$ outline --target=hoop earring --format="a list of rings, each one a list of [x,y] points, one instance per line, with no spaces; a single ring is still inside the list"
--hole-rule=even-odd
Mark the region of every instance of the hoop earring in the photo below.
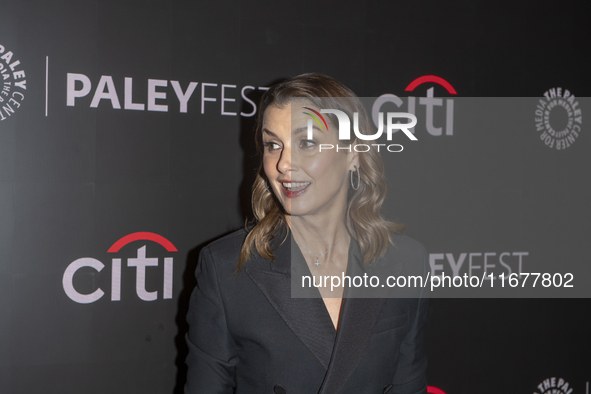
[[[351,187],[352,185],[353,190],[358,190],[360,186],[360,169],[356,166],[354,166],[356,170],[355,173],[357,174],[357,186],[354,185],[353,177],[353,173],[354,173],[352,170],[350,173]]]
[[[272,193],[268,186],[267,180],[265,180],[264,183],[266,189],[271,195]]]

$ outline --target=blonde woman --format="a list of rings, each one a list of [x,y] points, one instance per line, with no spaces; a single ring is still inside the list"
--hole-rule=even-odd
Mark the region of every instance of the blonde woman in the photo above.
[[[186,393],[292,394],[426,393],[426,358],[423,351],[423,333],[426,322],[427,302],[426,298],[401,298],[365,296],[356,299],[346,286],[299,289],[312,296],[305,298],[292,297],[298,282],[291,279],[302,274],[318,277],[347,274],[361,276],[369,272],[392,275],[426,275],[426,253],[421,244],[402,234],[405,226],[388,222],[379,213],[387,191],[381,155],[375,150],[357,152],[353,149],[320,149],[320,146],[353,146],[357,140],[338,140],[338,122],[332,114],[321,115],[321,110],[331,108],[344,112],[353,120],[355,111],[359,114],[358,123],[362,133],[370,134],[367,116],[355,94],[340,82],[321,74],[304,74],[284,81],[270,88],[262,98],[258,116],[256,139],[262,158],[260,169],[253,187],[254,226],[236,232],[210,244],[202,250],[196,273],[197,286],[193,293],[187,318],[190,328],[187,338],[189,348]],[[315,119],[312,137],[308,132],[309,118]]]

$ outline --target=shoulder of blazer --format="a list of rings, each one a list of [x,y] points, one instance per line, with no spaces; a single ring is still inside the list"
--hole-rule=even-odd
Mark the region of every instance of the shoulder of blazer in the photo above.
[[[247,235],[247,231],[243,228],[235,231],[209,243],[204,249],[209,249],[210,252],[216,255],[220,254],[224,255],[226,253],[234,254],[238,253],[239,255],[243,243]]]
[[[202,257],[212,259],[216,266],[225,270],[233,270],[238,262],[241,249],[247,234],[246,230],[243,228],[224,236],[206,245],[201,251]]]
[[[218,239],[210,243],[202,249],[201,254],[206,258],[210,258],[215,264],[217,271],[226,275],[232,275],[238,263],[241,250],[247,234],[246,229],[242,228]],[[253,254],[246,264],[247,267],[268,269],[271,262],[262,258],[255,250]]]

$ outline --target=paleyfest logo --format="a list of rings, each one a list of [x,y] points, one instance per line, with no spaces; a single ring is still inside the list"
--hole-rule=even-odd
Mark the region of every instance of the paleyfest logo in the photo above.
[[[14,55],[12,51],[8,50],[2,45],[0,45],[0,81],[1,85],[0,92],[0,121],[3,121],[14,114],[24,100],[25,96],[26,86],[25,71],[20,68],[20,61],[13,59]]]
[[[77,303],[86,304],[96,302],[105,295],[104,291],[99,288],[88,294],[80,293],[74,286],[74,276],[82,267],[89,267],[100,273],[105,266],[101,261],[91,257],[82,257],[69,264],[64,273],[62,280],[63,288],[67,296]],[[155,301],[158,297],[158,290],[148,291],[146,287],[146,267],[158,267],[160,260],[156,257],[146,257],[146,244],[137,249],[137,257],[127,259],[127,267],[136,267],[136,294],[142,301]],[[123,237],[117,241],[108,249],[107,253],[117,253],[125,246],[136,241],[151,241],[164,248],[169,252],[178,252],[177,248],[167,239],[157,234],[149,232],[136,232]],[[112,258],[111,265],[111,301],[121,301],[121,280],[122,258]],[[162,299],[172,299],[173,283],[173,257],[164,257]]]
[[[575,142],[581,132],[582,120],[582,113],[579,104],[575,97],[569,90],[559,87],[550,89],[544,93],[544,97],[539,100],[535,113],[536,131],[541,132],[540,139],[550,148],[555,148],[561,150],[568,148]]]

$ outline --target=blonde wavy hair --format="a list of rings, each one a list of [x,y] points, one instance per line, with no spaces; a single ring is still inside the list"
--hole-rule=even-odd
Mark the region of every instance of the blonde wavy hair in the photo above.
[[[366,152],[359,152],[360,176],[360,185],[358,189],[349,188],[346,211],[346,227],[351,237],[357,241],[362,252],[364,264],[377,260],[385,254],[389,243],[393,243],[390,233],[402,234],[406,228],[404,224],[387,221],[380,212],[387,190],[384,166],[380,153],[372,149]],[[256,138],[257,150],[261,158],[263,153],[262,136],[263,123],[266,109],[272,105],[280,108],[291,103],[291,98],[304,98],[312,102],[319,108],[329,108],[344,111],[352,120],[354,111],[359,113],[359,131],[364,134],[371,134],[368,116],[362,104],[353,91],[333,78],[318,73],[307,73],[283,81],[272,86],[262,97],[257,116],[256,129]],[[286,241],[289,232],[283,208],[266,186],[266,177],[261,160],[258,172],[253,186],[252,205],[255,220],[252,226],[246,225],[248,233],[242,247],[236,272],[240,270],[253,254],[254,250],[265,259],[273,261],[274,257],[271,245],[278,230],[285,229]],[[338,124],[334,115],[328,114],[333,124]],[[350,145],[357,140],[339,141]]]

